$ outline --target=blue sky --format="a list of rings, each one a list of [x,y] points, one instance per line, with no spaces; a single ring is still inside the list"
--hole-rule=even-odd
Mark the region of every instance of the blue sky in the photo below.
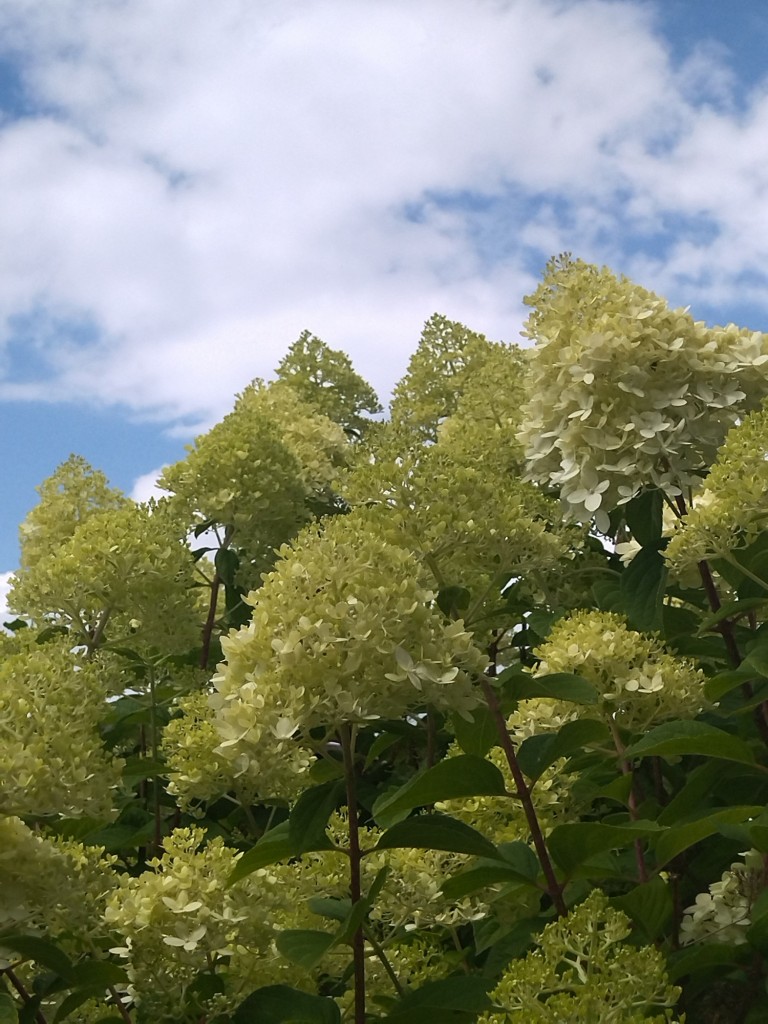
[[[495,338],[517,340],[524,313],[521,301],[549,256],[563,249],[626,273],[711,322],[736,322],[761,330],[768,320],[768,6],[751,0],[277,0],[6,0],[0,9],[0,418],[5,461],[0,510],[0,572],[15,567],[17,525],[36,499],[34,487],[74,450],[83,455],[129,493],[145,496],[158,466],[181,456],[185,442],[228,411],[233,395],[255,376],[267,376],[305,327],[347,352],[384,397],[404,371],[425,319],[437,310]]]

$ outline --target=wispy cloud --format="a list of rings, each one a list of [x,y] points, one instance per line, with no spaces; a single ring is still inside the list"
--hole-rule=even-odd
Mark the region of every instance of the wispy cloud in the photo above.
[[[0,315],[4,324],[6,395],[116,403],[164,419],[217,417],[251,376],[266,374],[305,326],[351,352],[359,369],[385,391],[402,372],[423,319],[438,309],[496,337],[515,338],[521,319],[521,299],[544,258],[563,247],[644,275],[647,282],[678,297],[727,300],[751,287],[758,302],[766,256],[768,96],[759,88],[735,102],[737,82],[722,50],[705,45],[675,65],[649,4],[551,0],[386,0],[370,5],[348,0],[201,3],[103,0],[10,0],[0,8],[0,35],[16,57],[26,104],[0,124],[0,191],[11,198],[0,213]]]

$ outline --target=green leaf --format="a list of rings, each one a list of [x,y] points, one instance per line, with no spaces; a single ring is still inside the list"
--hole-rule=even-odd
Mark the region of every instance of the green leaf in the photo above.
[[[506,792],[505,781],[499,769],[489,761],[470,755],[462,755],[447,758],[412,779],[393,793],[386,793],[377,799],[373,807],[374,818],[381,827],[386,828],[402,820],[406,813],[414,808],[433,804],[438,801],[470,796],[485,795],[503,796]]]
[[[696,843],[717,832],[722,824],[739,823],[759,815],[765,808],[755,805],[724,808],[704,815],[693,821],[671,826],[655,843],[655,851],[659,866],[666,864],[676,856]]]
[[[521,745],[518,751],[518,762],[522,770],[530,780],[537,780],[544,771],[560,758],[569,756],[576,751],[593,744],[601,744],[609,740],[609,729],[604,723],[586,718],[567,723],[554,733],[536,735],[528,738]]]
[[[436,599],[436,603],[445,616],[449,618],[458,617],[469,608],[471,597],[470,591],[463,587],[453,585],[441,589],[438,593]]]
[[[751,671],[752,676],[757,675],[764,678],[768,678],[768,642],[758,642],[748,653],[740,667],[741,671]]]
[[[275,941],[277,948],[282,955],[292,962],[308,970],[314,968],[322,959],[329,949],[337,943],[337,935],[322,931],[302,929],[280,931]]]
[[[499,678],[504,688],[505,697],[514,700],[521,700],[535,698],[552,698],[570,701],[577,704],[590,705],[598,703],[599,695],[594,686],[577,675],[568,673],[556,673],[535,677],[528,673],[523,672],[515,666],[504,671]]]
[[[440,889],[448,899],[458,899],[481,888],[501,882],[511,883],[520,882],[529,885],[534,885],[540,871],[538,859],[527,844],[521,841],[512,843],[503,844],[498,848],[503,860],[492,860],[480,859],[468,868],[447,879]]]
[[[491,712],[485,705],[472,710],[472,721],[468,722],[459,715],[454,715],[452,719],[453,730],[457,742],[463,751],[467,754],[483,757],[497,744],[499,739],[497,725]]]
[[[745,960],[745,954],[751,958],[754,954],[747,945],[740,945],[713,943],[707,943],[672,952],[668,957],[668,973],[670,981],[674,983],[689,975],[702,970],[709,971],[714,967],[731,966]]]
[[[214,558],[214,564],[216,571],[222,582],[227,587],[232,588],[236,588],[235,577],[240,561],[238,555],[230,548],[219,548]]]
[[[657,940],[671,921],[674,907],[671,890],[660,876],[656,876],[649,882],[639,885],[628,893],[612,901],[643,929],[647,942],[651,943]]]
[[[749,612],[764,605],[768,598],[748,598],[750,599],[731,601],[724,604],[714,613],[710,615],[700,624],[698,631],[700,635],[710,630],[725,619],[731,618],[735,621],[741,618]]]
[[[624,507],[624,512],[627,524],[635,540],[644,548],[654,548],[662,538],[663,508],[664,504],[662,492],[658,489],[646,489],[630,500]]]
[[[69,958],[58,946],[47,940],[38,937],[14,933],[7,933],[0,936],[0,949],[10,950],[35,961],[65,979],[69,977],[73,966]]]
[[[662,626],[662,604],[667,575],[667,567],[663,556],[657,549],[644,547],[633,559],[621,576],[621,593],[622,601],[630,626],[634,629],[645,632],[660,630]]]
[[[292,809],[289,820],[288,832],[292,854],[297,855],[306,851],[320,849],[328,842],[326,831],[329,818],[338,806],[344,790],[343,780],[334,779],[309,789],[303,792]]]
[[[448,851],[489,858],[495,860],[502,858],[498,849],[478,832],[462,822],[445,815],[437,814],[423,814],[406,820],[395,825],[384,833],[377,844],[376,849],[409,848],[416,848]]]
[[[142,780],[159,776],[164,774],[167,770],[167,766],[164,762],[152,760],[148,758],[132,757],[127,759],[123,769],[122,777],[124,781],[130,785]]]
[[[313,995],[282,985],[275,985],[262,988],[250,994],[235,1012],[231,1024],[302,1024],[340,1024],[341,1018],[339,1008],[331,998]]]
[[[307,901],[307,905],[311,912],[319,916],[326,917],[341,922],[347,919],[352,908],[352,904],[350,898],[322,897],[312,897]]]
[[[10,994],[8,992],[0,991],[0,1024],[17,1024],[18,1020],[17,1005]]]
[[[289,822],[285,821],[269,831],[248,851],[241,857],[229,877],[227,884],[230,886],[260,868],[273,864],[290,857],[292,852],[292,848],[288,833]]]
[[[704,684],[704,692],[707,699],[713,702],[718,702],[723,696],[744,683],[752,680],[757,672],[753,669],[745,668],[745,662],[738,668],[725,671],[709,678]]]
[[[626,759],[656,755],[665,757],[687,755],[699,755],[748,764],[753,764],[755,760],[753,752],[744,741],[722,730],[699,721],[678,721],[665,723],[653,729],[640,740],[628,747],[625,752]]]
[[[577,822],[557,826],[549,836],[547,842],[551,855],[558,865],[567,873],[573,872],[576,868],[595,855],[606,851],[625,848],[637,839],[644,839],[661,830],[661,826],[652,821],[635,821],[620,825],[610,825],[599,822]]]
[[[492,1006],[488,993],[493,984],[492,980],[476,975],[462,975],[427,983],[398,1002],[384,1019],[395,1024],[423,1024],[429,1020],[445,1024],[454,1022],[475,1020],[477,1015]]]
[[[364,766],[366,770],[373,764],[383,752],[396,743],[402,740],[403,736],[390,732],[383,732],[377,736],[371,745]]]

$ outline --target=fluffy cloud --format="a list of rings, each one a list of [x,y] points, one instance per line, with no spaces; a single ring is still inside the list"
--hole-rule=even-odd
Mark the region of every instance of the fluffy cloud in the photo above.
[[[0,212],[0,312],[7,370],[0,395],[119,403],[164,420],[216,417],[251,376],[266,375],[304,327],[351,353],[358,368],[385,392],[402,372],[423,320],[437,309],[495,337],[515,338],[521,318],[520,298],[533,284],[532,274],[550,253],[564,248],[638,272],[660,289],[711,288],[714,275],[725,298],[743,284],[745,270],[765,263],[767,97],[757,91],[735,110],[732,79],[721,53],[701,49],[675,67],[647,4],[601,0],[379,0],[280,0],[199,2],[140,0],[8,0],[0,9],[0,34],[21,75],[26,105],[0,124],[0,191],[11,198]]]

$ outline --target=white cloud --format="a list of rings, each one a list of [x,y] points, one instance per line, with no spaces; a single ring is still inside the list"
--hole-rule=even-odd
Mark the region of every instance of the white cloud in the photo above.
[[[350,352],[358,368],[386,392],[403,371],[423,321],[437,309],[495,337],[515,338],[532,262],[562,248],[652,271],[652,285],[701,284],[717,270],[725,294],[747,267],[765,264],[768,201],[765,178],[768,100],[756,91],[741,114],[728,105],[734,82],[718,51],[704,48],[676,70],[646,4],[533,0],[379,0],[165,1],[145,0],[8,0],[0,9],[0,36],[21,55],[27,87],[44,113],[0,125],[0,191],[13,199],[0,210],[0,321],[34,310],[46,372],[12,377],[4,393],[122,403],[160,417],[216,417],[253,375],[266,375],[304,327]],[[713,219],[714,237],[696,247],[686,237],[654,257],[627,252],[625,234],[663,229],[671,214]],[[477,229],[490,230],[494,214],[453,199],[467,195],[522,205],[492,257],[478,249]],[[86,320],[96,328],[94,339],[62,339],[60,324],[68,319]]]
[[[134,482],[129,496],[136,502],[145,502],[152,498],[156,499],[167,496],[168,492],[159,487],[157,483],[159,475],[165,467],[160,466],[138,477]]]
[[[3,623],[16,617],[9,610],[7,604],[7,598],[10,588],[10,579],[13,574],[11,571],[0,573],[0,631]]]

